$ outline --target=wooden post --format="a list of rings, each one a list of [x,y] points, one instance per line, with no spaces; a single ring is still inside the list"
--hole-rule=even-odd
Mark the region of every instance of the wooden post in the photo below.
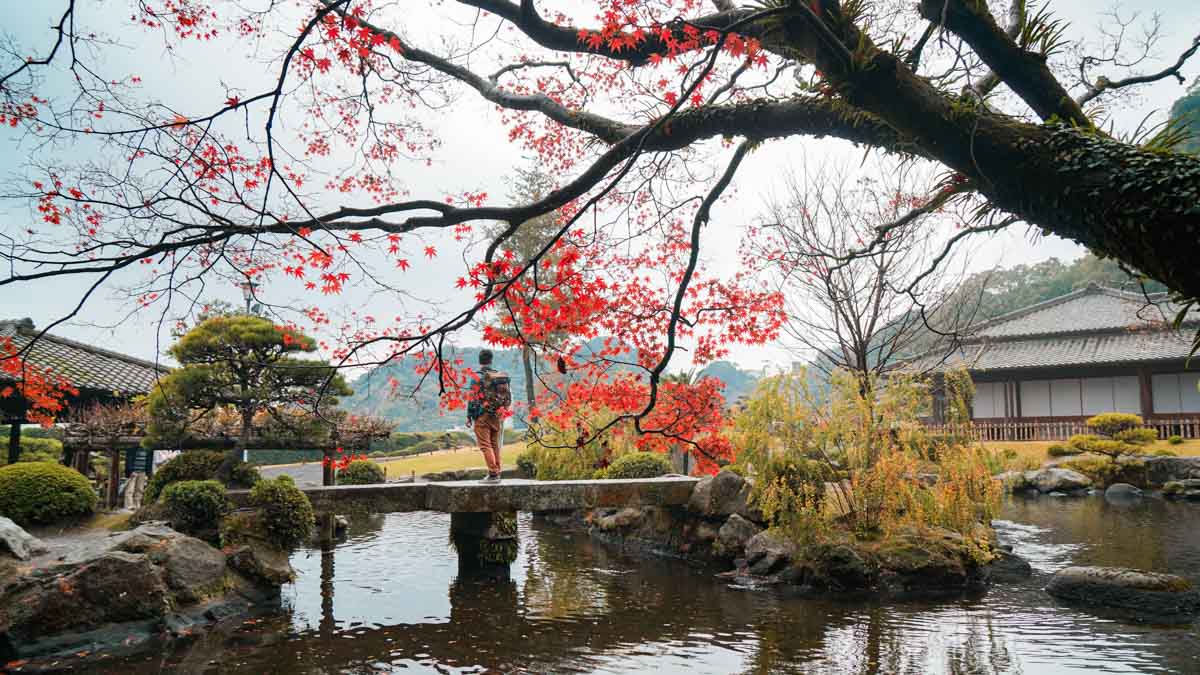
[[[1144,420],[1154,413],[1151,375],[1148,370],[1144,368],[1140,368],[1138,374],[1140,389],[1140,395],[1141,413]]]
[[[20,453],[21,423],[15,419],[10,422],[8,454],[8,464],[14,464],[18,462],[20,457]]]
[[[110,457],[108,483],[106,500],[108,509],[115,509],[118,505],[119,489],[121,473],[120,470],[120,450],[109,450]]]
[[[335,486],[335,469],[333,465],[333,458],[328,448],[323,451],[324,460],[322,463],[322,486]]]

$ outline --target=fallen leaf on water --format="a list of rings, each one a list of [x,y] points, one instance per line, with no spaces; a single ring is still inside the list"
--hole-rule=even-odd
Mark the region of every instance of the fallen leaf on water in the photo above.
[[[21,659],[8,662],[4,665],[6,669],[16,669],[20,668],[28,663],[28,659]]]

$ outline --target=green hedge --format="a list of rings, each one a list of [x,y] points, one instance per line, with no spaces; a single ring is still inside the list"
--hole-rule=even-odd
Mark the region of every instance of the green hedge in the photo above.
[[[521,473],[521,476],[527,478],[534,478],[537,474],[537,469],[535,453],[529,449],[519,454],[516,460],[517,466]]]
[[[297,450],[276,449],[272,450],[248,450],[247,455],[247,463],[255,466],[309,462],[320,462],[324,455],[322,450]]]
[[[61,441],[55,438],[30,436],[27,431],[23,431],[20,441],[21,454],[19,462],[59,462],[62,456],[63,447]],[[7,445],[4,450],[0,452],[0,465],[7,464]],[[0,437],[7,441],[7,436],[0,433]]]
[[[386,482],[386,474],[383,468],[370,460],[356,460],[349,463],[347,467],[339,471],[337,475],[337,485],[361,485],[382,483]]]
[[[261,510],[264,525],[267,537],[277,546],[286,551],[308,541],[315,521],[314,511],[309,499],[295,484],[290,476],[282,475],[272,480],[261,480],[251,489],[250,498],[251,504]]]
[[[670,462],[664,454],[653,452],[634,452],[620,456],[608,467],[599,471],[598,476],[602,478],[616,479],[651,478],[661,476],[671,472]]]
[[[53,462],[21,462],[0,468],[0,514],[9,518],[21,525],[36,524],[49,524],[93,513],[98,498],[89,481],[77,471]]]
[[[149,504],[157,499],[168,484],[180,481],[200,481],[214,479],[224,458],[224,453],[220,451],[190,450],[183,452],[156,468],[148,482],[144,496],[144,501]],[[250,487],[261,478],[256,468],[240,462],[234,468],[232,486]]]
[[[220,520],[229,508],[225,487],[217,480],[187,480],[170,483],[163,491],[162,498],[170,516],[171,524],[174,529],[191,534],[211,532],[218,528]]]

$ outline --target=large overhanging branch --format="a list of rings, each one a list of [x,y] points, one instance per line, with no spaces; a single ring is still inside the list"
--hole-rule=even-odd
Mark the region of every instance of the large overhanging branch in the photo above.
[[[924,19],[940,23],[967,42],[994,73],[1044,120],[1056,119],[1083,127],[1092,126],[1081,107],[1051,73],[1044,56],[1024,49],[998,25],[984,3],[967,0],[921,0],[920,11]]]
[[[1,254],[12,261],[47,268],[25,273],[16,273],[0,280],[0,286],[24,281],[82,273],[96,273],[123,268],[139,261],[236,237],[272,234],[292,235],[302,229],[350,232],[372,230],[401,234],[430,229],[444,229],[472,221],[522,222],[557,210],[596,186],[613,168],[637,152],[659,152],[677,150],[703,140],[721,136],[749,136],[773,138],[801,135],[838,137],[858,143],[905,152],[913,149],[903,138],[872,115],[855,111],[828,99],[810,98],[770,103],[751,103],[682,110],[638,129],[608,149],[577,178],[533,203],[509,206],[457,207],[433,200],[416,200],[369,207],[342,207],[310,219],[257,225],[228,222],[181,224],[174,231],[179,237],[144,243],[135,253],[128,250],[128,241],[113,241],[108,244],[122,252],[117,255],[100,255],[103,244],[89,248],[86,256],[67,252],[47,251],[42,255]],[[417,215],[396,222],[385,218],[416,211],[435,211],[438,215]]]

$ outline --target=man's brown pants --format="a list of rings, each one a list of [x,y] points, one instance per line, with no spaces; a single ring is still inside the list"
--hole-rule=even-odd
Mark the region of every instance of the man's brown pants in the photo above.
[[[501,470],[500,458],[501,446],[501,421],[497,415],[485,413],[475,420],[474,429],[478,445],[484,457],[489,473],[497,476]]]

